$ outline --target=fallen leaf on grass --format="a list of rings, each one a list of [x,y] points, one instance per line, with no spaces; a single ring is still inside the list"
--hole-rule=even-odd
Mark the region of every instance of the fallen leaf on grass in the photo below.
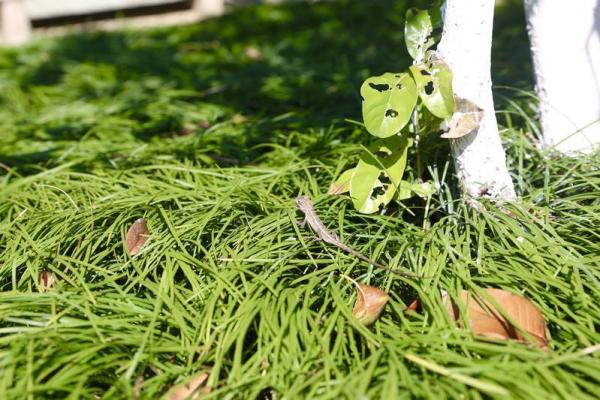
[[[147,225],[144,219],[140,218],[141,219],[136,220],[133,224],[129,229],[126,235],[126,248],[128,252],[131,256],[135,255],[139,253],[149,237],[149,233]]]
[[[184,383],[175,386],[170,390],[166,396],[166,400],[190,400],[202,397],[202,396],[211,392],[211,388],[205,385],[209,376],[207,373],[199,373]]]
[[[383,310],[389,299],[389,295],[385,292],[377,288],[363,284],[359,284],[355,282],[357,291],[357,299],[354,307],[352,313],[361,323],[368,326],[374,323]]]
[[[542,314],[535,304],[528,299],[516,294],[499,289],[485,289],[484,291],[494,302],[486,300],[483,296],[478,296],[466,291],[461,291],[461,302],[466,305],[469,315],[470,328],[474,334],[494,339],[514,339],[524,342],[528,342],[530,337],[535,345],[542,348],[547,348],[548,342],[546,324]],[[451,306],[447,301],[448,306],[458,311],[456,305]]]
[[[248,59],[256,61],[256,60],[260,60],[264,57],[261,51],[255,47],[251,46],[248,46],[250,47],[245,48],[244,53],[245,55]]]
[[[42,271],[39,275],[39,288],[40,292],[44,292],[47,290],[54,288],[56,285],[56,281],[54,275],[51,271]]]
[[[474,335],[496,340],[504,340],[511,339],[526,343],[530,342],[540,348],[547,349],[549,341],[547,335],[546,323],[542,314],[536,305],[528,299],[516,294],[499,289],[490,288],[483,289],[484,295],[479,296],[465,290],[460,291],[460,307],[446,292],[442,292],[442,302],[453,320],[459,321],[461,306],[467,313],[468,327]],[[418,300],[414,300],[406,309],[416,311]]]

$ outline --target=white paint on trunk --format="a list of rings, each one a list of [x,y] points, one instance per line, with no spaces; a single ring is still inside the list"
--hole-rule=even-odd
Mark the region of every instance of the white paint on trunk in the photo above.
[[[515,198],[514,187],[506,166],[506,161],[498,130],[491,88],[491,47],[494,7],[494,0],[447,0],[444,15],[444,30],[438,49],[453,72],[453,88],[456,96],[472,101],[484,110],[484,116],[478,129],[459,139],[452,139],[452,148],[457,172],[464,194],[473,197],[489,196],[501,200],[511,200]]]
[[[588,152],[600,144],[600,0],[577,0],[567,4],[560,0],[526,0],[525,5],[528,28],[536,77],[536,89],[540,102],[540,114],[544,145],[565,153],[580,151]]]

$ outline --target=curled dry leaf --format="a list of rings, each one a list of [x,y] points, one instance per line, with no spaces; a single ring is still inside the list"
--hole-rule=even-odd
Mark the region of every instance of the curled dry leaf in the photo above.
[[[377,288],[368,285],[360,284],[356,284],[357,292],[357,299],[354,307],[352,313],[361,323],[368,326],[374,323],[383,310],[389,299],[389,295],[385,292]]]
[[[535,304],[528,299],[516,294],[499,289],[488,288],[483,290],[486,296],[476,296],[465,290],[460,291],[460,307],[446,292],[442,290],[442,302],[452,319],[456,321],[460,320],[460,310],[462,306],[467,312],[467,320],[471,331],[474,335],[491,339],[500,340],[512,339],[523,342],[531,343],[540,348],[547,349],[549,342],[545,320],[542,314]],[[419,299],[415,299],[406,309],[416,311],[420,305]],[[492,298],[493,302],[489,301],[484,297]],[[498,308],[492,304],[497,304]]]
[[[546,325],[543,315],[531,301],[519,295],[499,289],[485,289],[484,292],[493,302],[487,300],[482,296],[478,296],[465,290],[461,291],[460,301],[467,311],[469,326],[474,335],[486,337],[492,339],[513,339],[524,342],[532,340],[534,345],[546,349],[548,345],[548,338],[546,332]],[[453,319],[458,320],[460,310],[456,302],[450,300],[449,296],[442,294],[443,301]],[[496,303],[498,307],[492,304]]]
[[[133,224],[129,229],[126,235],[126,248],[129,254],[133,256],[139,253],[149,237],[149,233],[147,225],[144,219],[140,218],[141,219],[136,220]]]
[[[478,128],[485,112],[476,104],[467,99],[463,99],[459,97],[455,97],[456,109],[450,120],[443,123],[441,127],[445,132],[440,136],[443,138],[455,139],[466,135]]]
[[[199,398],[211,392],[211,388],[206,385],[209,375],[206,373],[199,373],[184,383],[175,386],[170,390],[166,396],[166,400],[190,400]]]
[[[41,271],[39,275],[39,288],[40,292],[44,292],[45,291],[53,288],[56,286],[56,282],[54,274],[50,271]]]

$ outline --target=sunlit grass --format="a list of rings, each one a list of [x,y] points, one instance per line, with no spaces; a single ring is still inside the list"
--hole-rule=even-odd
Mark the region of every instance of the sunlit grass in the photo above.
[[[292,6],[253,8],[204,25],[147,33],[107,34],[34,44],[32,48],[1,52],[0,193],[0,393],[7,398],[133,398],[137,382],[142,398],[156,398],[198,371],[209,371],[213,398],[443,398],[500,396],[508,392],[515,398],[594,398],[599,385],[600,257],[600,154],[565,159],[541,152],[535,145],[536,126],[529,98],[500,88],[497,93],[507,97],[499,116],[510,168],[521,198],[518,204],[499,208],[489,203],[477,214],[458,198],[445,146],[432,147],[428,157],[429,173],[440,189],[428,202],[414,200],[383,215],[358,215],[346,198],[323,195],[334,177],[356,158],[362,128],[342,118],[355,118],[360,109],[354,93],[362,76],[376,70],[364,57],[349,67],[335,49],[350,45],[338,25],[350,26],[360,13],[342,2],[318,5],[305,15]],[[495,286],[527,296],[539,307],[548,323],[551,339],[549,352],[510,342],[497,343],[476,339],[448,319],[438,293]],[[311,195],[325,224],[338,232],[346,243],[379,260],[432,278],[417,282],[378,270],[315,240],[310,230],[299,228],[293,198],[299,194]],[[355,290],[342,273],[390,292],[391,301],[373,328],[362,327],[351,316]],[[128,257],[123,242],[128,226],[141,216],[149,223],[150,239],[138,257]],[[240,54],[249,40],[242,25],[261,20],[264,63],[254,66]],[[269,91],[240,96],[264,72],[279,74],[288,85],[280,90],[270,81]],[[289,30],[290,22],[308,37],[268,42],[268,32]],[[57,276],[58,288],[41,293],[37,276],[48,269]],[[332,47],[308,59],[324,42],[302,42],[317,34],[331,38]],[[417,295],[423,300],[423,314],[407,313],[403,308]],[[77,56],[79,39],[105,51]],[[328,96],[321,90],[340,80],[336,73],[353,77]],[[369,24],[375,37],[396,24],[391,16],[384,25]],[[310,81],[297,76],[302,60],[315,71]],[[340,20],[315,32],[314,21],[330,21],[339,12]],[[154,49],[175,64],[146,58]],[[40,57],[39,48],[58,63],[50,65]],[[212,43],[214,30],[224,37],[220,45]],[[337,70],[328,53],[341,58]]]

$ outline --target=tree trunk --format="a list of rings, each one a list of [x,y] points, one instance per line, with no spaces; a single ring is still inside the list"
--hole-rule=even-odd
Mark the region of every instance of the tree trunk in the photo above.
[[[550,0],[526,0],[525,5],[528,27],[536,78],[536,89],[540,102],[540,114],[544,146],[566,153],[580,151],[588,152],[600,143],[600,0],[579,0],[566,4],[562,1]]]
[[[452,139],[451,145],[458,177],[465,195],[472,197],[489,197],[509,201],[515,198],[514,187],[506,166],[506,161],[498,131],[491,88],[491,47],[494,7],[494,0],[447,0],[444,16],[444,30],[438,49],[453,72],[453,88],[456,96],[471,101],[483,109],[484,114],[478,129],[458,139]]]

